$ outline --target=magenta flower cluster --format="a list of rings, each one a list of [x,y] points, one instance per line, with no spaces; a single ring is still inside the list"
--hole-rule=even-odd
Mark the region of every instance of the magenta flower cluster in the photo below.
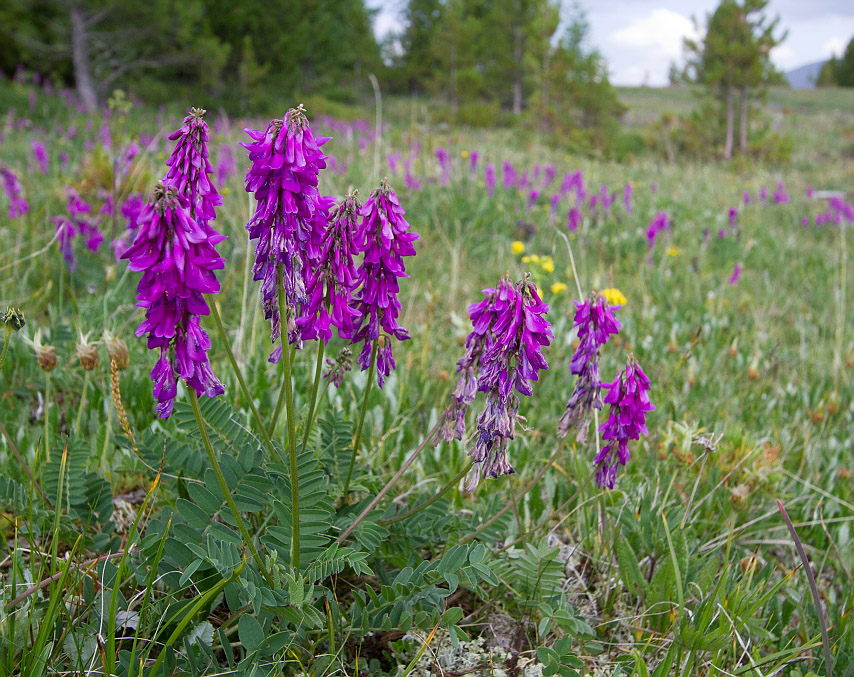
[[[376,347],[377,384],[382,388],[386,378],[395,367],[392,350],[391,336],[400,341],[409,339],[408,331],[398,324],[398,316],[401,309],[398,278],[407,278],[403,258],[415,255],[414,243],[420,236],[411,231],[398,198],[391,186],[384,179],[381,186],[373,191],[360,212],[361,218],[354,237],[357,252],[365,254],[357,272],[358,288],[354,295],[353,306],[357,313],[351,343],[363,343],[358,361],[363,371],[369,368]]]
[[[565,438],[571,429],[576,429],[576,440],[580,445],[586,442],[589,430],[589,425],[594,410],[601,410],[603,404],[601,392],[601,379],[598,366],[601,348],[606,344],[610,336],[618,334],[622,326],[613,313],[605,298],[594,292],[583,302],[576,302],[576,310],[574,318],[574,326],[577,330],[579,344],[571,360],[570,370],[577,378],[564,412],[558,422],[558,438]]]
[[[9,199],[9,218],[13,219],[24,214],[29,210],[29,206],[27,202],[21,195],[21,187],[15,174],[6,166],[0,164],[0,180],[2,180],[3,189]]]
[[[103,237],[97,226],[97,220],[91,216],[92,209],[90,204],[82,200],[77,192],[72,187],[66,187],[66,215],[52,217],[55,227],[60,250],[67,264],[71,270],[76,270],[76,260],[73,250],[72,244],[75,237],[80,236],[86,238],[86,247],[93,252],[97,252],[102,241]]]
[[[609,390],[603,401],[610,405],[609,418],[598,429],[607,443],[599,452],[595,458],[597,484],[601,488],[613,488],[615,484],[617,465],[625,466],[630,459],[628,444],[629,440],[637,440],[648,433],[646,422],[646,413],[655,409],[649,399],[650,381],[632,355],[625,368],[618,373],[612,383],[602,385]]]

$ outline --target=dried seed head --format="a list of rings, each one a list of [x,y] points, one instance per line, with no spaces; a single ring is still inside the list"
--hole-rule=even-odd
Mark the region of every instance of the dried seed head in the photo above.
[[[106,330],[103,337],[107,348],[111,363],[115,361],[117,369],[122,370],[129,368],[129,352],[126,343],[119,337]]]
[[[81,365],[84,370],[89,371],[96,369],[99,365],[99,360],[98,351],[95,345],[83,342],[77,344],[76,351]]]
[[[23,312],[19,309],[8,306],[4,312],[0,313],[0,323],[2,323],[8,333],[20,331],[25,325],[25,320]]]
[[[34,347],[38,364],[41,369],[46,372],[51,372],[57,367],[57,361],[56,350],[54,346],[46,345],[43,345]]]

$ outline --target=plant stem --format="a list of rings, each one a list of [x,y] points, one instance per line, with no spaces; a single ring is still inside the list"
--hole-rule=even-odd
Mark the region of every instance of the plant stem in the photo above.
[[[272,420],[270,426],[270,430],[271,434],[275,434],[278,423],[285,401],[285,383],[283,382],[279,392]],[[290,357],[291,365],[294,362],[295,348],[291,350]],[[283,345],[283,353],[285,349]]]
[[[215,300],[209,297],[208,301],[218,332],[226,350],[227,355],[233,371],[238,381],[242,394],[247,401],[254,418],[257,426],[260,430],[266,444],[271,455],[278,463],[283,464],[284,462],[275,449],[269,432],[263,422],[251,396],[241,370],[236,360],[228,338],[218,309]]]
[[[198,399],[194,389],[191,387],[187,388],[192,409],[210,462],[222,491],[240,532],[256,563],[261,573],[271,587],[275,587],[269,573],[266,569],[248,533],[234,501],[229,488],[209,439],[198,403]]]
[[[78,408],[78,412],[76,417],[74,430],[76,435],[80,437],[80,431],[83,411],[85,403],[85,399],[89,383],[89,379],[90,375],[88,370],[84,370],[84,379],[80,399],[80,403]]]
[[[387,493],[391,488],[399,479],[427,445],[441,424],[441,419],[427,434],[420,444],[394,475],[351,524],[337,539],[338,544],[344,541],[367,516]]]
[[[280,317],[280,342],[282,347],[283,383],[287,413],[287,431],[290,462],[292,505],[292,523],[291,564],[298,572],[300,567],[299,498],[299,490],[294,410],[291,368],[291,361],[292,357],[287,345],[287,310],[282,270],[280,265],[278,273],[279,279],[279,290],[278,297]]]
[[[345,499],[347,498],[351,478],[360,441],[370,393],[372,386],[376,364],[376,356],[378,348],[378,340],[373,342],[370,366],[361,410],[356,432],[353,443],[353,449],[349,467],[345,482],[343,494]]]
[[[305,450],[312,425],[314,413],[320,381],[322,377],[323,358],[325,349],[325,342],[322,338],[318,338],[318,344],[315,374],[309,406],[308,414],[305,421],[301,450]]]
[[[50,372],[46,372],[45,407],[44,417],[45,421],[44,439],[45,461],[50,461],[49,429],[50,425],[49,413],[50,393]]]
[[[470,461],[459,473],[446,484],[433,496],[405,513],[395,516],[387,520],[378,521],[380,525],[387,525],[407,518],[427,508],[439,499],[453,487],[468,473],[474,463]]]
[[[1,371],[5,361],[6,357],[11,335],[11,330],[7,329],[5,332],[4,344],[3,348],[2,355],[0,355],[0,369]]]

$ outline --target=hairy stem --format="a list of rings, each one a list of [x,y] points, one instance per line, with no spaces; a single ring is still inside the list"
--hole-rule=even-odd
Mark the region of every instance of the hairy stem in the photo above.
[[[88,370],[84,370],[84,378],[77,415],[75,421],[74,433],[79,437],[81,428],[83,409],[84,409],[86,393],[88,388],[90,375]]]
[[[425,509],[441,498],[445,493],[458,484],[461,479],[468,473],[474,463],[471,460],[458,474],[447,483],[433,496],[425,501],[406,512],[395,516],[387,520],[382,520],[378,523],[385,526],[407,518]]]
[[[190,402],[203,442],[204,447],[221,489],[239,530],[257,565],[260,572],[271,587],[275,587],[271,577],[264,565],[239,513],[210,441],[198,403],[198,399],[194,389],[190,387],[188,391]]]
[[[308,413],[304,425],[304,429],[301,449],[304,450],[306,447],[311,428],[312,428],[314,414],[319,386],[322,375],[323,358],[325,349],[325,343],[322,338],[318,338],[318,344],[315,373]]]

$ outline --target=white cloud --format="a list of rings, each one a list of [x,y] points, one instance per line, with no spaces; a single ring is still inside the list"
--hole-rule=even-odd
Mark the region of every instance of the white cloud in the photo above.
[[[829,58],[832,57],[839,57],[844,54],[847,44],[846,40],[838,36],[834,36],[825,42],[822,48],[822,56]]]
[[[657,8],[645,17],[634,19],[630,25],[626,27],[613,32],[609,36],[609,40],[616,45],[627,48],[640,48],[653,50],[656,56],[676,59],[682,56],[683,50],[683,39],[687,37],[697,39],[697,33],[692,21],[679,13],[663,8]]]
[[[772,49],[770,55],[772,62],[777,66],[785,70],[797,67],[803,65],[803,58],[795,52],[788,44],[783,43]]]

